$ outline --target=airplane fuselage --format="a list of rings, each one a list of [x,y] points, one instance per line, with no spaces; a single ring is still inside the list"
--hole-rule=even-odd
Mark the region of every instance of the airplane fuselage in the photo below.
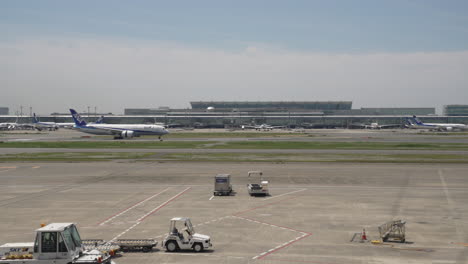
[[[98,135],[119,135],[119,132],[122,133],[126,131],[132,131],[133,136],[150,135],[157,135],[161,136],[169,133],[163,126],[156,125],[134,124],[136,125],[130,124],[88,124],[90,125],[80,126],[75,125],[73,128],[82,132]]]

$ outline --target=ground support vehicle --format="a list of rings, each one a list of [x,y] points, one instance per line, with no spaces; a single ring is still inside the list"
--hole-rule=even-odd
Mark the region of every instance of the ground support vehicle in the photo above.
[[[75,223],[52,223],[36,230],[36,237],[35,242],[25,243],[8,243],[0,246],[0,264],[14,264],[16,263],[27,264],[115,264],[111,259],[109,252],[102,252],[96,249],[90,250],[85,250]]]
[[[380,235],[381,238],[383,242],[391,241],[404,243],[406,241],[405,238],[405,226],[406,222],[401,220],[394,220],[396,221],[391,221],[387,222],[380,226],[378,228]]]
[[[248,193],[252,196],[256,196],[263,195],[268,196],[269,194],[269,181],[263,179],[263,172],[259,171],[249,171],[248,174],[249,183],[247,185]]]
[[[230,182],[230,178],[231,178],[229,174],[219,174],[215,176],[214,193],[215,196],[220,195],[231,195],[232,191],[232,186]]]
[[[196,252],[200,252],[204,250],[212,247],[211,241],[209,236],[196,233],[189,218],[181,217],[176,217],[171,219],[170,228],[169,232],[163,241],[162,246],[167,250],[165,251],[173,252],[181,250],[192,250]],[[179,231],[177,227],[182,228],[179,233]]]

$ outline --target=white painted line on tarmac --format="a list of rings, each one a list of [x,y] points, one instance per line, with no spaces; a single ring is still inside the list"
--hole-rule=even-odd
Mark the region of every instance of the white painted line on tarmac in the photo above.
[[[182,195],[190,189],[192,188],[190,187],[188,187],[176,195],[172,197],[168,200],[159,206],[155,208],[149,212],[138,219],[137,221],[143,221],[143,220],[159,210],[170,203],[171,202],[177,198]]]
[[[255,260],[256,259],[261,259],[275,252],[293,244],[294,243],[306,237],[312,235],[303,233],[303,235],[294,239],[290,241],[277,246],[256,256],[255,256],[251,259]]]
[[[307,190],[308,189],[303,188],[305,189],[301,189],[299,190],[293,191],[279,195],[275,196],[273,196],[263,199],[266,200],[276,198],[287,195],[295,193],[300,192]]]
[[[214,197],[215,196],[211,196],[211,198],[209,200],[211,201]]]
[[[183,191],[172,197],[168,200],[159,206],[152,210],[148,213],[139,218],[136,223],[118,235],[106,243],[108,244],[114,241],[134,228],[140,224],[141,224],[144,219],[152,214],[156,212],[174,200],[190,189],[190,188],[191,187],[187,188]]]
[[[167,188],[162,191],[151,196],[135,204],[120,212],[116,214],[104,221],[99,224],[101,226],[111,221],[120,216],[133,209],[151,199],[158,196],[163,193],[167,191],[170,188]]]

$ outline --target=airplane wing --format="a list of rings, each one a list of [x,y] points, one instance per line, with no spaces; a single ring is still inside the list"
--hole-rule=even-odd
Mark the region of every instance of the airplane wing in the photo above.
[[[364,124],[360,123],[355,123],[348,125],[352,128],[367,128],[368,126]]]
[[[394,128],[398,128],[402,127],[402,124],[388,124],[384,125],[379,125],[379,128],[384,129]]]

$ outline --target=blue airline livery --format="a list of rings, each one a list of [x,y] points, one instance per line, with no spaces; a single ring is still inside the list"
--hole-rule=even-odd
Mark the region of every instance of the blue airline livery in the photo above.
[[[161,141],[161,136],[168,134],[169,132],[164,126],[151,124],[114,124],[92,123],[87,123],[74,109],[70,109],[70,112],[75,123],[74,128],[75,129],[86,133],[98,135],[113,135],[115,139],[126,139],[136,137],[143,135],[158,135]]]

